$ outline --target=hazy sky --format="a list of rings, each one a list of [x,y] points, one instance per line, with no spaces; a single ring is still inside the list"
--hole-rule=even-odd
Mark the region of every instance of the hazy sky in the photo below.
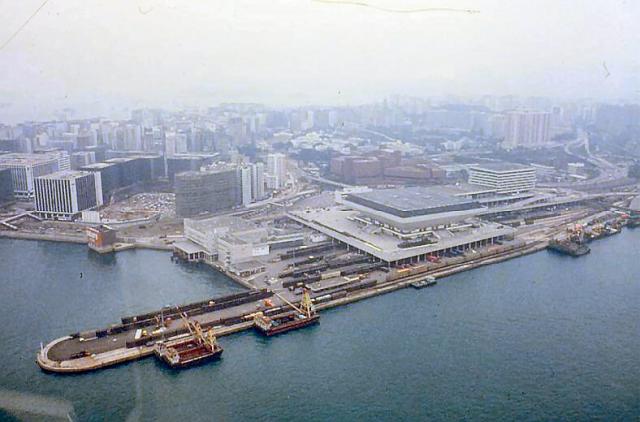
[[[48,118],[55,109],[68,105],[88,114],[145,105],[171,107],[190,105],[200,106],[227,101],[251,101],[275,104],[351,104],[377,100],[394,93],[422,96],[446,94],[464,95],[507,94],[571,97],[640,97],[640,1],[588,0],[431,1],[365,0],[335,4],[309,0],[284,1],[194,0],[51,0],[0,53],[0,121]],[[42,4],[42,0],[0,0],[0,43],[4,42]],[[395,9],[449,8],[472,9],[478,13],[434,10],[411,13],[395,13],[352,3]]]

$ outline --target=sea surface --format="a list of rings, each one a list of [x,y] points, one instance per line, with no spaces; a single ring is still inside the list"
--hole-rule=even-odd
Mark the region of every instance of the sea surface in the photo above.
[[[229,279],[208,267],[174,263],[167,252],[135,250],[101,257],[81,245],[0,239],[0,395],[18,395],[34,406],[53,407],[55,403],[72,407],[77,420],[154,420],[225,421],[267,420],[340,421],[367,420],[638,420],[640,416],[640,228],[592,244],[592,254],[574,259],[546,251],[442,279],[436,287],[420,290],[408,289],[323,312],[320,325],[268,339],[246,332],[219,339],[225,350],[221,361],[179,372],[164,369],[153,357],[91,373],[76,375],[54,375],[41,372],[34,361],[39,344],[81,330],[106,326],[127,315],[158,309],[164,305],[186,303],[242,290]],[[11,420],[9,415],[0,411],[0,420]]]

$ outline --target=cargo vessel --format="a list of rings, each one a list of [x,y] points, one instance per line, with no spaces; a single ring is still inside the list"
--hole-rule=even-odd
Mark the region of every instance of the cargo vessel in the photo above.
[[[279,295],[285,302],[293,308],[293,311],[277,315],[267,316],[261,313],[257,314],[254,318],[254,325],[259,332],[267,336],[272,336],[311,325],[315,324],[319,322],[319,316],[316,312],[310,297],[308,291],[305,289],[300,307],[295,306],[283,297]]]
[[[549,242],[548,248],[554,251],[576,257],[584,255],[590,253],[590,248],[584,244],[577,243],[567,240],[562,240],[564,241],[554,239]]]
[[[156,357],[172,368],[180,369],[214,360],[219,358],[223,351],[222,347],[219,346],[211,328],[204,334],[200,325],[197,321],[192,321],[187,318],[185,314],[181,314],[189,330],[190,334],[185,338],[168,342],[160,341],[156,344],[154,351]]]
[[[435,286],[437,283],[436,279],[432,276],[428,276],[425,278],[411,283],[411,286],[416,289],[422,289],[422,288]]]

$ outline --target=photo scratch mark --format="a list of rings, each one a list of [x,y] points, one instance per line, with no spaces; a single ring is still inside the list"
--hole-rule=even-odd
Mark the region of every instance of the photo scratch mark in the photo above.
[[[404,9],[388,8],[374,5],[363,1],[349,0],[311,0],[319,3],[328,4],[350,5],[369,8],[384,12],[405,14],[408,13],[442,12],[464,13],[469,14],[477,14],[481,11],[477,9],[449,8],[447,7],[430,7],[420,8]]]
[[[143,9],[142,6],[138,5],[138,10],[140,14],[145,15],[149,14],[152,10],[153,12],[154,7],[152,6],[147,9]]]
[[[608,69],[606,62],[603,61],[602,65],[605,71],[605,75],[604,77],[605,79],[609,77],[611,74]]]
[[[44,7],[50,0],[44,0],[42,4],[32,13],[14,33],[9,36],[9,38],[0,45],[0,51],[4,49],[31,21]]]

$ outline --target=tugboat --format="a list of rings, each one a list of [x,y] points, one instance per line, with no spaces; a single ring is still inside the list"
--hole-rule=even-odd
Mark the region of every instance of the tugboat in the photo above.
[[[254,323],[257,330],[261,333],[267,336],[272,336],[314,324],[319,322],[319,317],[311,300],[308,290],[305,289],[301,303],[299,308],[297,307],[280,295],[276,293],[283,300],[294,309],[294,311],[272,316],[266,316],[261,313],[257,314],[254,318]]]
[[[190,335],[186,338],[167,342],[158,342],[154,351],[155,356],[172,368],[180,369],[202,363],[219,358],[223,351],[222,347],[219,346],[211,328],[204,334],[199,322],[190,320],[184,313],[181,315],[189,331]]]
[[[425,287],[431,287],[436,285],[437,283],[436,279],[432,276],[427,276],[426,278],[413,282],[410,284],[413,288],[417,289],[421,289]]]

